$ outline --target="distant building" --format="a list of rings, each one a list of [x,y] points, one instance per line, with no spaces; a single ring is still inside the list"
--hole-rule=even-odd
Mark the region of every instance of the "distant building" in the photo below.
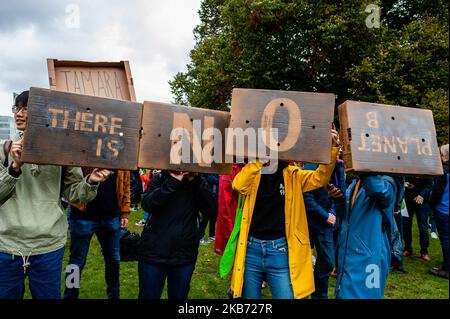
[[[16,130],[14,121],[13,117],[7,116],[0,116],[0,140],[6,140],[11,139],[11,137],[15,134]]]

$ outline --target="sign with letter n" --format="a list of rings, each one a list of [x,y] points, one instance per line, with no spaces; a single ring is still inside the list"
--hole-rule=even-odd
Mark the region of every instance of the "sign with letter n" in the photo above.
[[[327,164],[331,162],[331,131],[334,113],[335,95],[326,93],[314,93],[287,91],[247,89],[234,89],[232,94],[230,132],[227,141],[227,155],[249,158],[272,158],[271,151],[277,152],[278,159],[285,161],[298,161]],[[256,136],[256,142],[252,141]]]
[[[137,169],[137,165],[140,125],[142,118],[142,104],[133,102],[97,97],[38,88],[31,88],[28,103],[28,121],[23,143],[24,149],[22,157],[24,162],[40,164],[69,166],[92,167],[115,169],[133,170]]]
[[[136,101],[133,82],[131,74],[130,66],[128,61],[112,62],[95,62],[73,61],[68,61],[53,59],[47,59],[48,72],[50,87],[53,90],[89,95],[108,98],[132,101]]]
[[[232,168],[232,161],[226,162],[223,140],[225,136],[225,131],[228,126],[230,116],[228,112],[181,106],[163,103],[145,101],[143,107],[142,135],[139,154],[138,167],[147,168],[217,174],[231,174]]]
[[[347,171],[363,173],[381,173],[420,176],[427,176],[442,175],[443,173],[432,112],[429,110],[353,101],[346,101],[338,107],[340,123],[340,133],[343,146],[343,157]]]

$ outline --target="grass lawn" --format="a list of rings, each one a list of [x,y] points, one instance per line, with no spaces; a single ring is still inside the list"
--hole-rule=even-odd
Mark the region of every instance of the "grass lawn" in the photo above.
[[[431,261],[427,263],[419,259],[418,236],[417,225],[415,222],[413,232],[413,242],[414,256],[405,259],[405,267],[409,272],[405,274],[391,273],[388,279],[385,296],[391,299],[449,299],[449,280],[438,278],[428,274],[429,267],[441,265],[442,255],[439,240],[430,239],[429,253]],[[221,279],[218,273],[219,256],[213,252],[213,243],[206,246],[200,246],[199,256],[191,284],[189,298],[224,299],[228,297],[226,293],[229,288],[230,278]],[[101,299],[106,298],[106,286],[104,278],[104,263],[99,244],[95,235],[91,243],[86,266],[83,271],[80,287],[80,298],[87,299]],[[138,295],[138,275],[136,262],[122,262],[121,267],[121,298],[136,299]],[[130,213],[129,231],[140,232],[143,227],[136,227],[135,223],[142,217],[142,211]],[[331,278],[329,293],[331,299],[334,294],[335,279]],[[68,246],[67,244],[63,268],[68,264]],[[263,290],[263,298],[270,298],[270,292],[268,288]],[[27,288],[26,297],[31,298]],[[167,298],[165,290],[162,298]]]

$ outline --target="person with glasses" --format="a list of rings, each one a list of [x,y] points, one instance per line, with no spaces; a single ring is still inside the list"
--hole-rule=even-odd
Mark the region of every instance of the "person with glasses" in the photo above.
[[[26,91],[17,96],[13,108],[15,123],[19,133],[10,141],[1,141],[2,149],[0,154],[0,299],[22,299],[24,295],[26,276],[32,297],[36,299],[61,299],[61,282],[62,264],[68,229],[67,220],[61,205],[61,196],[72,202],[89,202],[95,198],[99,183],[105,181],[111,173],[107,170],[96,169],[84,179],[80,168],[71,167],[63,168],[58,166],[27,164],[22,162],[21,158],[23,153],[22,136],[27,127],[27,120],[28,116],[27,107],[29,92]]]

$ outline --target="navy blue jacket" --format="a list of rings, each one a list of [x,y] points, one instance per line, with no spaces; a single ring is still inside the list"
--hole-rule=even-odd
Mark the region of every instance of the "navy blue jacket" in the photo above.
[[[308,221],[308,225],[311,230],[318,231],[323,231],[333,229],[337,226],[339,218],[342,218],[345,207],[345,198],[338,200],[334,200],[328,196],[328,191],[323,187],[303,194]],[[334,184],[336,187],[340,188],[345,195],[345,179],[343,165],[341,162],[336,162],[336,165],[330,180],[330,183]],[[335,226],[329,226],[326,222],[327,219],[330,213],[336,216],[339,212],[337,219]],[[319,165],[313,164],[305,164],[304,170],[316,170]]]

